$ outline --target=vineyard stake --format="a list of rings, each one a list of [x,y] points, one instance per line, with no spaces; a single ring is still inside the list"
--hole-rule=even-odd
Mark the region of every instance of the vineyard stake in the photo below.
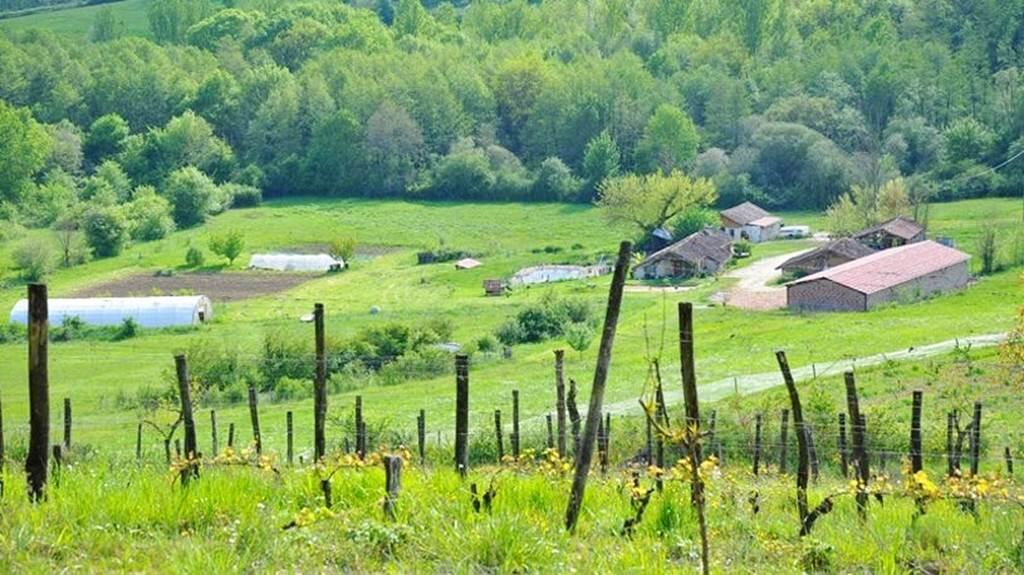
[[[326,455],[325,425],[327,412],[326,359],[325,329],[324,320],[324,307],[322,303],[314,303],[315,358],[314,403],[314,460],[319,461]]]
[[[565,527],[571,533],[575,531],[593,456],[597,432],[602,413],[603,399],[615,336],[632,249],[631,242],[622,242],[620,247],[611,285],[590,399],[586,422],[576,455],[573,484],[566,512]],[[570,397],[574,395],[571,388]]]
[[[564,375],[564,349],[556,349],[555,353],[556,403],[557,425],[557,444],[559,456],[563,458],[567,457],[566,426],[567,420]]]
[[[469,402],[469,382],[468,355],[456,355],[455,359],[456,375],[455,444],[455,466],[460,475],[464,478],[468,472],[469,460],[469,450],[468,443],[469,435],[468,424]]]
[[[211,442],[212,452],[215,458],[219,452],[219,445],[217,432],[217,428],[216,411],[213,409],[210,410],[211,428]]]
[[[702,457],[700,441],[700,421],[694,356],[693,310],[692,303],[682,302],[678,305],[679,315],[679,334],[681,378],[683,387],[685,414],[685,436],[689,439],[687,449],[690,461],[691,473],[691,502],[697,509],[701,545],[702,571],[704,575],[709,575],[710,555],[705,505],[704,480],[700,472]]]
[[[1014,471],[1013,466],[1014,462],[1012,452],[1010,447],[1006,446],[1004,449],[1004,456],[1008,475],[1011,477],[1014,475]]]
[[[947,474],[948,477],[953,477],[955,474],[954,445],[954,429],[956,425],[955,416],[954,412],[947,412],[947,419],[946,444]]]
[[[136,460],[141,462],[142,456],[142,431],[143,425],[141,422],[137,424],[136,445]]]
[[[520,453],[520,437],[519,414],[519,390],[512,390],[513,412],[513,428],[510,440],[513,457],[518,460]]]
[[[421,465],[425,464],[426,429],[425,428],[425,410],[421,409],[418,416],[417,425],[418,447],[419,456]]]
[[[294,454],[294,440],[293,417],[293,412],[289,410],[286,413],[286,434],[287,442],[286,446],[287,462],[289,466],[293,466]]]
[[[48,363],[48,312],[47,287],[43,284],[32,284],[28,286],[29,325],[28,336],[30,427],[29,446],[25,466],[29,489],[28,493],[31,501],[37,503],[44,499],[48,473],[49,441],[49,396]]]
[[[577,392],[577,385],[574,379],[570,378],[570,384],[567,396],[567,411],[571,424],[571,431],[573,439],[573,454],[575,458],[579,452],[580,446],[580,433],[581,419],[576,402]]]
[[[922,444],[921,421],[923,398],[923,393],[920,389],[913,392],[912,407],[912,411],[910,435],[910,450],[911,472],[916,473],[921,471],[923,467],[922,454]]]
[[[366,441],[364,427],[362,398],[360,394],[355,397],[354,413],[355,427],[355,443],[356,455],[361,460],[365,459],[366,451]]]
[[[779,458],[779,474],[785,474],[787,467],[788,432],[789,418],[789,410],[784,408],[781,412],[780,437]]]
[[[804,428],[807,438],[808,453],[811,473],[811,477],[814,483],[817,483],[819,479],[819,462],[814,437],[813,428],[809,425],[805,425]]]
[[[708,428],[708,438],[709,448],[719,461],[721,463],[722,458],[721,447],[716,435],[717,415],[717,410],[711,410],[709,417]]]
[[[503,437],[501,421],[501,410],[494,410],[494,421],[496,438],[497,454],[497,459],[499,463],[502,461],[504,454]]]
[[[386,493],[383,504],[385,517],[389,520],[395,521],[395,509],[401,485],[402,460],[400,456],[386,455],[383,459],[385,471]]]
[[[839,424],[839,451],[842,474],[844,478],[848,478],[848,455],[847,444],[846,421],[846,414],[843,413],[838,414]]]
[[[599,466],[602,474],[607,473],[607,464],[605,447],[605,429],[604,418],[600,417],[598,425],[597,438],[597,447]]]
[[[848,414],[851,421],[853,448],[852,454],[855,470],[855,475],[859,485],[856,497],[858,512],[862,519],[866,519],[868,496],[866,489],[869,477],[869,465],[865,445],[866,421],[860,411],[854,372],[848,370],[844,375],[847,399]]]
[[[260,429],[258,410],[258,399],[255,387],[250,386],[248,392],[252,431],[257,455],[262,455],[262,439]]]
[[[187,464],[181,471],[181,481],[183,486],[187,485],[190,478],[199,476],[199,469],[197,465],[193,465],[193,460],[197,459],[197,444],[195,424],[193,417],[193,410],[191,394],[191,380],[186,355],[180,354],[175,357],[175,362],[185,439],[185,457]]]
[[[64,448],[70,451],[71,446],[72,426],[72,412],[71,399],[66,397],[63,400],[63,405],[64,409],[63,413],[64,417]]]
[[[800,536],[806,535],[808,527],[806,522],[809,514],[807,496],[807,492],[809,469],[809,457],[808,438],[803,417],[802,407],[797,388],[793,379],[785,352],[780,350],[776,352],[777,361],[783,376],[790,401],[794,424],[794,430],[797,438],[798,456],[798,463],[796,480],[797,486],[797,503],[801,527]]]
[[[977,476],[979,472],[980,460],[981,419],[982,413],[982,405],[980,401],[974,402],[974,411],[973,424],[971,429],[970,442],[971,468],[971,476]]]
[[[233,448],[234,444],[235,430],[235,425],[232,421],[230,424],[229,422],[228,445],[229,448]]]
[[[758,413],[755,416],[755,431],[753,457],[753,475],[756,476],[759,474],[759,468],[761,452],[762,418],[762,414]]]

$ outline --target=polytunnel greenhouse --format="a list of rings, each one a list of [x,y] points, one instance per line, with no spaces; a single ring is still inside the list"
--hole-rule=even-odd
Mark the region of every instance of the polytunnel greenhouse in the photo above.
[[[301,254],[271,253],[269,254],[254,254],[250,260],[249,267],[253,269],[280,271],[313,272],[321,272],[336,271],[344,268],[344,261],[326,254]]]
[[[205,296],[168,296],[162,297],[91,298],[85,299],[48,299],[49,324],[54,325],[61,325],[66,318],[74,317],[89,325],[98,326],[114,326],[122,324],[126,319],[130,318],[143,328],[161,328],[165,327],[197,325],[212,319],[212,302]],[[27,324],[28,300],[20,300],[11,311],[10,318],[11,323]]]

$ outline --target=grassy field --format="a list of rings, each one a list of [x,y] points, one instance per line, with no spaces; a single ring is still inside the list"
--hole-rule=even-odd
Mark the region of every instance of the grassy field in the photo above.
[[[240,302],[216,305],[215,322],[192,331],[150,333],[119,343],[88,341],[55,344],[50,350],[53,396],[73,398],[76,433],[82,441],[130,451],[139,414],[117,408],[116,396],[144,387],[164,387],[170,380],[173,353],[200,346],[237,348],[240,360],[255,365],[264,335],[274,332],[313,338],[310,326],[297,320],[319,301],[327,305],[328,333],[331,338],[347,338],[365,327],[393,322],[416,324],[441,316],[455,323],[455,340],[467,345],[488,334],[519,309],[552,293],[589,302],[595,310],[603,309],[608,278],[517,290],[505,298],[483,298],[481,284],[484,278],[507,276],[528,264],[596,259],[611,252],[627,231],[608,228],[596,210],[584,206],[497,204],[433,204],[348,200],[316,201],[293,200],[221,215],[202,228],[177,233],[163,241],[134,246],[120,256],[57,273],[49,283],[55,298],[86,286],[134,274],[181,267],[188,244],[204,247],[209,235],[237,228],[245,233],[249,251],[321,244],[341,235],[355,237],[362,245],[389,246],[379,257],[359,261],[345,273],[316,278],[289,291]],[[757,313],[722,307],[699,307],[697,321],[700,381],[774,370],[773,350],[787,348],[795,365],[869,355],[963,336],[997,332],[1009,326],[1022,289],[1013,271],[986,277],[967,291],[909,305],[889,307],[863,314],[795,315],[785,311]],[[491,410],[508,406],[512,388],[521,390],[524,417],[540,416],[552,408],[552,350],[566,344],[554,341],[517,346],[511,360],[479,355],[474,358],[472,402],[473,426],[485,427]],[[357,392],[363,396],[369,418],[379,425],[409,430],[419,409],[427,409],[429,430],[447,432],[453,387],[448,376],[390,386],[372,386],[331,397],[335,442]],[[721,287],[712,282],[679,295],[631,294],[626,298],[607,401],[627,401],[636,397],[646,380],[644,325],[657,341],[664,309],[672,319],[675,302],[681,298],[700,303]],[[935,207],[932,228],[955,236],[968,248],[975,229],[956,219],[965,211],[1000,225],[1008,209],[999,200]],[[14,415],[26,411],[26,353],[22,345],[0,346],[0,369],[5,410]],[[282,446],[284,411],[295,410],[299,445],[309,444],[310,414],[305,402],[263,403],[267,444]],[[441,245],[477,253],[486,265],[472,271],[457,271],[447,264],[415,266],[414,250]],[[596,343],[584,354],[569,353],[568,372],[581,382],[585,399]],[[240,405],[219,407],[222,424],[247,421],[246,411]],[[7,310],[25,291],[15,284],[0,293],[0,307]],[[783,252],[785,241],[763,246],[766,253]],[[665,361],[666,373],[678,373],[670,353]],[[543,253],[544,246],[560,246],[561,253]],[[0,261],[7,261],[9,246],[0,247]],[[244,267],[246,253],[235,267]],[[382,312],[371,316],[374,305]]]
[[[150,33],[146,10],[149,0],[124,0],[113,3],[47,11],[12,18],[0,19],[0,31],[7,30],[14,32],[35,29],[45,29],[62,36],[78,38],[84,40],[88,38],[98,12],[108,7],[112,9],[123,35],[149,37]]]

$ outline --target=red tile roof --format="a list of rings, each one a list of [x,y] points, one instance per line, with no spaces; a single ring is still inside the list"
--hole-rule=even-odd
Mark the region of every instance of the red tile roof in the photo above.
[[[795,285],[821,279],[826,279],[865,294],[871,294],[903,284],[928,274],[942,270],[970,259],[969,255],[958,250],[944,246],[932,241],[924,241],[881,251],[829,269],[796,280],[788,285]]]

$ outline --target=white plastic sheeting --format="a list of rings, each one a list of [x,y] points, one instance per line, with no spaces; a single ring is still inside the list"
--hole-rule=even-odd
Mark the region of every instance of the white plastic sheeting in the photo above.
[[[509,283],[513,285],[526,285],[555,282],[588,278],[610,273],[610,268],[605,265],[584,266],[566,265],[545,265],[526,268],[520,270],[512,276]]]
[[[327,254],[301,254],[272,253],[268,254],[255,254],[250,258],[249,267],[255,269],[282,271],[313,272],[324,272],[344,268],[344,262]]]
[[[118,326],[127,318],[131,318],[143,328],[152,328],[197,325],[212,318],[212,302],[205,296],[169,296],[163,297],[92,298],[82,299],[48,299],[49,324],[53,326],[60,326],[67,317],[76,317],[88,325],[101,326]],[[11,311],[10,318],[11,323],[27,324],[28,300],[20,300]]]

